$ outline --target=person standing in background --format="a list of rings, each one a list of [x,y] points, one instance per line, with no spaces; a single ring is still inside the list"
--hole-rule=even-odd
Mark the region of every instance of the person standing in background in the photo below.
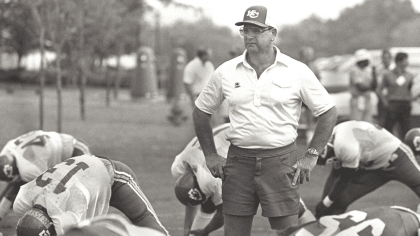
[[[186,92],[189,97],[191,101],[192,106],[194,107],[194,103],[197,98],[204,87],[207,83],[210,77],[214,70],[214,66],[210,59],[210,55],[208,49],[199,49],[196,53],[196,57],[185,66],[183,80]]]
[[[369,52],[365,49],[360,49],[355,52],[356,65],[350,72],[350,91],[351,95],[350,104],[350,119],[355,120],[372,122],[371,99],[371,92],[376,90],[376,77],[375,68],[370,66],[371,57]]]
[[[410,124],[411,102],[413,98],[411,94],[411,88],[413,84],[414,75],[409,72],[406,69],[408,65],[408,53],[400,52],[395,55],[395,68],[384,75],[383,80],[379,89],[380,98],[386,109],[386,116],[384,126],[389,132],[393,133],[394,125],[398,122],[400,125],[401,129],[397,135],[401,140],[410,128]],[[381,93],[385,88],[388,91],[386,97]]]
[[[384,49],[382,50],[381,59],[381,65],[377,68],[376,73],[377,71],[377,79],[378,87],[377,85],[378,90],[376,92],[378,98],[377,109],[377,121],[380,126],[384,126],[385,122],[386,112],[386,110],[382,101],[380,98],[381,94],[386,95],[387,91],[379,91],[379,87],[380,88],[382,83],[383,77],[386,74],[391,70],[392,56],[389,50],[390,49]]]
[[[311,70],[304,64],[282,53],[274,44],[277,33],[277,25],[268,14],[276,13],[276,9],[269,10],[263,6],[251,6],[245,10],[243,20],[234,24],[241,27],[239,31],[242,37],[246,51],[240,56],[226,62],[218,67],[196,101],[193,116],[196,134],[206,160],[206,164],[212,175],[222,179],[222,195],[225,230],[224,234],[230,236],[250,236],[253,219],[260,204],[262,209],[262,215],[268,219],[272,229],[281,229],[298,224],[298,215],[300,203],[299,185],[310,179],[310,172],[315,167],[318,155],[327,143],[337,119],[337,111],[332,99]],[[224,100],[228,100],[230,124],[226,138],[230,143],[227,158],[221,156],[216,148],[210,120]],[[303,101],[318,119],[314,135],[305,154],[298,157],[296,151],[297,128]]]

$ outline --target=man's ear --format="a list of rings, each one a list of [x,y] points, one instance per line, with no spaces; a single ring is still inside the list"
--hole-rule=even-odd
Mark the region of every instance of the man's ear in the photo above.
[[[277,34],[277,30],[275,27],[272,31],[273,38],[274,36],[275,38]]]

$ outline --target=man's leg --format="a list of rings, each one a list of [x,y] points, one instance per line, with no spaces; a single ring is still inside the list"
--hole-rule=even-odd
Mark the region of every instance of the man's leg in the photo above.
[[[153,228],[169,236],[169,234],[158,218],[152,206],[138,185],[137,179],[133,171],[126,165],[118,161],[113,161],[115,170],[114,182],[112,186],[112,193],[109,205],[116,208],[126,215],[133,224],[139,226]]]
[[[251,231],[253,219],[254,215],[248,216],[238,216],[226,214],[224,214],[225,227],[224,228],[224,235],[227,236],[249,236],[251,235]]]
[[[280,230],[285,229],[288,227],[297,226],[298,224],[298,214],[294,214],[296,215],[285,216],[277,217],[269,217],[269,219],[270,225],[272,229]]]

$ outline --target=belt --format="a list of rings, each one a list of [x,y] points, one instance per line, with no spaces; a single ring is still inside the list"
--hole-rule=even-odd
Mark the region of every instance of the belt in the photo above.
[[[283,155],[291,152],[297,150],[296,143],[297,142],[292,142],[292,143],[282,147],[271,149],[259,149],[261,148],[255,149],[242,148],[232,144],[230,145],[229,150],[234,152],[235,154],[242,155],[249,157],[254,157],[259,156],[264,157],[280,155]]]

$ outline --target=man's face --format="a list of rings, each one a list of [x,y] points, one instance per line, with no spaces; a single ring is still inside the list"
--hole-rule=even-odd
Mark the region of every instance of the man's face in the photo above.
[[[408,65],[408,58],[407,58],[403,59],[404,60],[398,62],[397,66],[402,69],[406,69],[406,68]]]
[[[273,30],[267,30],[267,28],[262,28],[254,25],[246,24],[243,27],[246,34],[244,35],[243,35],[245,47],[248,51],[253,52],[257,52],[261,51],[270,50],[272,47],[272,42],[274,41],[270,40],[274,37],[273,32]],[[257,32],[259,28],[263,32]]]

